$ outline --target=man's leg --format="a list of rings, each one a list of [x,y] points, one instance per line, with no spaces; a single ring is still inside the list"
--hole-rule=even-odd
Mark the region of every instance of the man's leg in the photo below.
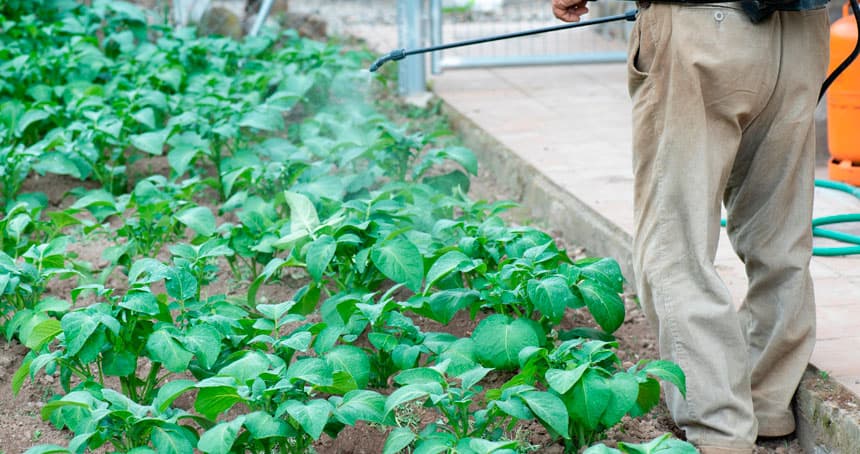
[[[753,25],[741,10],[726,6],[683,6],[657,3],[641,11],[631,42],[630,91],[633,98],[635,199],[634,265],[640,298],[652,324],[657,328],[661,357],[678,363],[687,375],[687,400],[674,389],[667,389],[667,401],[674,418],[690,440],[706,453],[751,454],[757,432],[751,395],[746,338],[729,292],[713,266],[719,234],[720,207],[724,190],[745,126],[763,110],[777,77],[779,40],[774,36],[772,23]]]
[[[808,269],[812,244],[811,226],[815,155],[814,112],[819,88],[826,74],[828,33],[826,9],[813,11],[777,13],[772,19],[781,23],[783,45],[779,77],[769,104],[747,129],[726,190],[726,205],[728,212],[728,233],[739,256],[744,261],[749,279],[749,287],[740,315],[750,323],[746,328],[750,349],[752,398],[759,425],[758,435],[779,436],[794,432],[795,422],[789,404],[811,356],[815,337],[815,316],[812,281]]]

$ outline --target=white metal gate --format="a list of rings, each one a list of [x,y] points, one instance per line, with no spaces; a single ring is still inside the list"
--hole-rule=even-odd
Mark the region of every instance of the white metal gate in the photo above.
[[[626,60],[626,40],[631,24],[622,21],[613,23],[560,31],[437,52],[431,56],[431,66],[434,73],[438,73],[445,69],[497,66],[578,63],[622,62]],[[562,23],[552,15],[550,0],[427,0],[424,6],[428,10],[429,44],[434,45],[555,25]],[[590,13],[583,19],[591,19],[622,13],[636,7],[632,1],[602,0],[589,4]]]

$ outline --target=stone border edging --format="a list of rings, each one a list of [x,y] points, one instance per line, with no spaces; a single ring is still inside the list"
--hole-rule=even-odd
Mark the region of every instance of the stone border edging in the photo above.
[[[591,254],[616,258],[626,276],[632,275],[631,236],[601,214],[552,181],[537,169],[442,99],[442,112],[447,116],[453,129],[476,154],[482,166],[494,175],[506,175],[505,179],[497,179],[496,183],[512,194],[534,218],[539,219],[561,231],[566,238],[576,238],[576,244],[585,247]],[[801,447],[809,454],[860,454],[860,407],[853,410],[843,409],[829,397],[836,395],[854,395],[833,379],[827,379],[824,387],[815,367],[810,365],[795,396],[795,409],[797,424],[796,434]]]

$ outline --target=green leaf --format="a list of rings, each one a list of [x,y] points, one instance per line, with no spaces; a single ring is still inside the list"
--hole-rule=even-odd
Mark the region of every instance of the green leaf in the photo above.
[[[461,440],[461,443],[466,442],[468,445],[468,449],[472,450],[475,454],[489,454],[500,451],[507,453],[512,452],[517,452],[517,448],[519,447],[519,441],[515,440],[491,441],[485,439],[475,438],[468,438]],[[459,445],[458,443],[458,449],[462,449]]]
[[[523,348],[540,346],[543,342],[544,335],[535,323],[527,319],[516,319],[500,314],[494,314],[481,321],[475,329],[471,337],[475,343],[477,357],[484,366],[505,370],[510,370],[518,367],[518,355]]]
[[[649,378],[642,382],[639,383],[639,389],[635,408],[630,410],[630,416],[634,418],[648,413],[650,410],[660,402],[660,383],[655,379]]]
[[[51,318],[52,319],[45,320],[35,326],[26,339],[25,345],[30,349],[38,352],[47,344],[53,340],[58,335],[63,332],[62,324],[58,320]]]
[[[613,333],[620,327],[624,320],[625,314],[625,310],[623,301],[616,291],[593,281],[587,280],[578,284],[579,289],[591,314],[599,326],[608,333]]]
[[[123,124],[122,120],[112,116],[107,117],[102,117],[97,121],[96,130],[102,132],[115,139],[118,139],[120,134],[122,130]]]
[[[23,116],[18,121],[16,128],[16,135],[20,137],[30,125],[51,117],[49,113],[40,109],[32,109],[25,112]]]
[[[392,361],[398,369],[403,370],[411,368],[415,366],[418,358],[422,351],[422,347],[418,345],[397,344],[391,352]]]
[[[152,425],[151,439],[156,452],[160,454],[185,454],[193,451],[194,445],[187,435],[184,428],[174,424]]]
[[[288,348],[297,351],[306,352],[313,341],[313,335],[307,331],[299,331],[277,341],[276,346],[280,348]],[[300,316],[294,315],[297,317],[302,317]]]
[[[472,261],[469,257],[459,251],[454,250],[446,253],[437,259],[431,267],[427,274],[426,282],[425,293],[438,281],[444,278],[456,270],[465,263],[471,263]]]
[[[378,350],[385,352],[390,352],[398,345],[398,341],[396,337],[389,333],[376,332],[372,332],[368,334],[368,339],[371,344]]]
[[[75,432],[80,432],[91,422],[92,410],[96,405],[96,400],[88,391],[73,391],[58,400],[48,402],[41,408],[41,415],[43,419],[47,420],[57,411],[60,417],[51,419],[56,423],[58,422],[69,427]]]
[[[86,313],[78,311],[69,313],[64,316],[61,321],[66,343],[66,354],[70,356],[76,355],[84,346],[87,341],[95,332],[99,324],[97,320]]]
[[[150,107],[146,107],[136,112],[131,115],[137,122],[145,126],[150,129],[154,129],[156,125],[156,122],[154,110]]]
[[[152,449],[148,447],[142,446],[144,447],[137,447],[133,448],[126,453],[127,454],[157,454],[157,452]]]
[[[67,448],[57,445],[49,444],[47,445],[40,445],[34,446],[26,450],[23,454],[72,454],[72,452]]]
[[[299,423],[303,430],[315,440],[319,439],[320,436],[333,411],[333,407],[328,401],[320,399],[315,399],[306,404],[293,400],[285,402],[282,406],[285,411],[294,419]],[[281,409],[277,410],[280,414]]]
[[[84,177],[83,173],[76,163],[65,154],[58,152],[48,152],[41,155],[37,158],[37,162],[33,165],[33,169],[37,172],[42,175],[49,173],[61,175],[68,175],[80,179]]]
[[[165,278],[167,274],[168,267],[156,259],[144,258],[134,262],[129,271],[129,285],[142,284],[149,284]]]
[[[426,309],[420,309],[421,314],[438,322],[444,324],[448,324],[458,312],[473,305],[480,300],[480,293],[471,289],[448,289],[450,290],[434,291],[426,301]]]
[[[205,237],[210,237],[215,233],[216,227],[216,220],[211,210],[206,207],[197,206],[182,211],[176,215],[176,219],[183,224],[193,230],[198,234]]]
[[[605,332],[599,329],[586,327],[581,327],[568,330],[559,330],[559,339],[563,340],[580,339],[592,339],[607,342],[615,342],[616,338],[612,335]]]
[[[684,397],[686,394],[686,381],[684,372],[678,365],[672,362],[663,360],[655,360],[647,363],[645,365],[641,370],[642,372],[675,385]]]
[[[173,401],[188,390],[194,388],[196,381],[180,379],[169,382],[159,388],[157,395],[153,402],[153,407],[159,412],[164,412]]]
[[[28,376],[30,376],[31,365],[34,361],[30,359],[26,359],[16,371],[13,375],[11,382],[11,386],[13,393],[16,397]]]
[[[426,397],[431,394],[440,394],[444,391],[439,383],[431,382],[426,383],[410,384],[397,389],[387,397],[384,409],[386,415],[399,406],[407,402]]]
[[[394,379],[396,383],[403,385],[411,385],[427,383],[436,383],[443,387],[447,385],[444,375],[440,372],[432,368],[420,367],[401,371]]]
[[[478,161],[474,153],[468,148],[457,146],[451,146],[453,147],[448,147],[440,151],[440,155],[448,158],[458,163],[471,174],[477,176],[478,174]]]
[[[166,369],[175,373],[180,373],[186,370],[193,355],[181,345],[179,341],[166,331],[161,329],[152,333],[149,337],[146,343],[146,348],[149,358],[156,362],[163,363]]]
[[[245,113],[239,121],[239,126],[253,128],[265,131],[275,132],[285,129],[285,123],[281,110],[265,104],[261,104],[256,107],[252,111]]]
[[[438,362],[448,361],[448,373],[456,376],[473,368],[478,365],[477,360],[476,349],[474,341],[470,338],[460,338],[449,345],[439,356]]]
[[[568,410],[570,417],[589,429],[594,430],[598,427],[601,417],[609,404],[612,394],[606,379],[595,370],[591,368],[573,388],[571,392],[565,396]]]
[[[149,315],[158,315],[161,311],[157,299],[152,293],[143,291],[145,292],[131,292],[127,294],[119,304],[119,306],[128,309],[132,311]]]
[[[555,395],[548,392],[536,391],[525,391],[518,394],[528,406],[531,411],[539,418],[543,424],[554,431],[565,439],[569,439],[568,428],[568,412],[563,401]]]
[[[202,383],[198,385],[198,393],[194,408],[202,415],[211,420],[215,420],[219,414],[229,409],[234,405],[242,400],[235,387],[227,386],[202,386]]]
[[[581,266],[580,270],[585,277],[596,281],[617,293],[622,293],[624,280],[620,265],[614,259],[608,258],[602,258]]]
[[[147,153],[154,155],[159,156],[163,153],[164,145],[168,138],[171,132],[170,128],[166,128],[159,130],[130,136],[129,139],[131,144],[136,148]]]
[[[423,178],[422,182],[445,194],[453,194],[458,188],[464,193],[468,193],[470,186],[470,180],[468,176],[459,170],[455,170],[446,174],[427,177]]]
[[[423,258],[418,248],[410,241],[403,237],[398,237],[386,242],[379,246],[375,245],[371,252],[371,259],[375,266],[388,278],[397,283],[402,283],[415,293],[419,292],[424,278],[424,267]]]
[[[218,373],[219,376],[234,377],[238,383],[243,384],[258,377],[262,373],[268,370],[271,366],[269,360],[262,352],[256,351],[250,351],[239,359],[223,367]]]
[[[155,77],[160,81],[175,91],[178,91],[182,82],[183,74],[179,69],[175,68],[165,68],[160,70],[155,73]]]
[[[582,454],[622,454],[622,452],[616,449],[607,447],[607,446],[601,443],[601,444],[594,445],[586,449]]]
[[[231,421],[219,423],[204,433],[201,437],[197,445],[198,449],[207,454],[228,454],[237,438],[245,419],[243,415]]]
[[[103,371],[105,375],[110,376],[124,377],[133,374],[137,367],[137,358],[135,354],[129,351],[108,350],[103,353]]]
[[[566,281],[563,277],[555,275],[542,280],[530,280],[527,285],[527,289],[529,297],[535,306],[544,316],[557,323],[562,320],[566,308],[572,305],[574,297]]]
[[[382,454],[397,454],[410,445],[416,439],[416,435],[409,429],[404,427],[397,427],[391,431],[383,447]]]
[[[291,364],[288,369],[286,375],[289,380],[301,380],[316,386],[329,386],[333,385],[333,370],[329,363],[320,358],[311,357],[301,359]]]
[[[184,347],[196,356],[201,366],[207,369],[211,368],[215,363],[221,351],[221,337],[218,331],[214,328],[208,325],[197,325],[188,330],[183,339]]]
[[[521,397],[513,396],[512,397],[504,400],[494,400],[491,404],[497,407],[506,414],[511,416],[516,419],[521,420],[526,420],[533,419],[534,415]]]
[[[168,163],[173,171],[178,176],[184,175],[189,169],[194,158],[203,151],[199,148],[190,146],[177,146],[170,149],[167,154]]]
[[[168,295],[179,301],[187,301],[195,298],[199,289],[199,285],[195,276],[185,266],[170,268],[167,272],[165,286]]]
[[[291,431],[285,421],[275,418],[268,413],[262,411],[261,410],[245,415],[244,427],[251,433],[253,439],[259,440],[269,438],[291,437]]]
[[[619,442],[618,446],[624,453],[631,454],[698,454],[699,452],[692,444],[672,437],[672,434],[667,433],[648,442],[643,444],[635,444]]]
[[[311,201],[305,196],[301,194],[288,191],[285,191],[284,194],[290,210],[290,219],[291,233],[305,232],[309,233],[314,231],[318,227],[320,223],[316,209]]]
[[[291,308],[296,305],[295,301],[286,301],[278,304],[258,304],[256,308],[264,317],[275,322],[281,322],[283,316],[288,313]]]
[[[549,369],[546,373],[546,379],[551,389],[552,389],[560,394],[564,394],[578,382],[589,366],[586,362],[571,370]]]
[[[361,349],[357,347],[348,345],[341,345],[332,349],[325,354],[325,359],[331,366],[333,371],[344,371],[349,373],[358,389],[364,389],[367,385],[369,381],[371,373],[371,368],[370,361],[366,353]]]
[[[611,427],[618,423],[636,405],[639,391],[639,384],[634,376],[624,372],[613,375],[608,382],[608,387],[611,393],[611,399],[606,409],[601,418],[601,424],[605,427]]]
[[[481,367],[477,367],[475,368],[457,375],[456,378],[461,379],[461,384],[463,389],[470,389],[478,383],[493,369]]]
[[[365,421],[375,423],[382,423],[384,419],[384,407],[386,398],[375,391],[361,390],[351,391],[344,395],[342,402],[335,408],[334,415],[338,420],[345,424],[353,426],[359,421]]]
[[[329,235],[323,235],[313,242],[309,247],[307,251],[307,256],[306,260],[308,272],[315,281],[320,281],[336,252],[337,244],[334,238]]]

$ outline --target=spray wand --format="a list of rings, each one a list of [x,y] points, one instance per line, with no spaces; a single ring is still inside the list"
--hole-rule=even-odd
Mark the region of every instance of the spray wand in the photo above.
[[[369,71],[374,72],[378,70],[382,65],[390,61],[396,61],[401,60],[408,56],[485,43],[495,41],[552,32],[567,29],[594,25],[623,20],[630,21],[635,21],[637,10],[631,10],[622,14],[603,17],[591,20],[547,27],[474,39],[434,46],[409,50],[405,49],[397,49],[379,58],[370,66]]]

